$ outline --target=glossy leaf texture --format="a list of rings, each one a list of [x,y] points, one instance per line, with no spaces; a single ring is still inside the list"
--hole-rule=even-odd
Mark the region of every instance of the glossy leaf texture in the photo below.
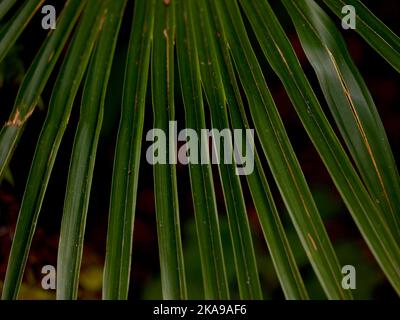
[[[155,201],[157,220],[157,227],[161,274],[162,290],[164,299],[187,299],[187,290],[179,212],[179,206],[176,169],[175,164],[159,163],[154,163],[154,176]],[[175,65],[174,61],[176,20],[175,15],[175,4],[166,5],[159,0],[156,4],[153,47],[152,52],[152,61],[151,78],[154,126],[155,130],[161,130],[162,135],[169,131],[171,121],[175,121]],[[175,139],[173,135],[164,136],[169,146],[165,152],[166,161],[171,158],[176,159],[176,150]],[[150,131],[146,136],[146,140],[155,142],[155,137]]]
[[[15,43],[24,29],[38,9],[39,9],[44,2],[44,0],[26,0],[24,5],[20,7],[13,17],[0,29],[0,62],[2,61],[8,52]],[[4,4],[7,6],[7,3]]]
[[[368,197],[358,178],[350,168],[349,161],[344,158],[340,160],[338,151],[332,150],[332,155],[343,168],[337,171],[338,175],[331,172],[333,180],[337,176],[336,184],[354,219],[376,258],[395,288],[399,292],[400,276],[399,272],[400,260],[399,247],[395,240],[397,236],[396,221],[398,214],[398,208],[393,206],[399,194],[396,187],[399,182],[397,172],[383,128],[377,124],[379,118],[375,109],[369,108],[364,103],[367,92],[359,90],[361,84],[364,89],[365,84],[354,81],[356,70],[352,74],[343,61],[337,62],[340,56],[338,51],[333,52],[328,48],[333,43],[333,38],[329,37],[330,42],[321,44],[321,50],[315,50],[316,38],[311,49],[310,42],[306,48],[308,53],[313,55],[310,59],[315,66],[314,61],[319,61],[317,73],[322,84],[325,95],[329,97],[331,103],[341,95],[344,99],[339,102],[335,100],[335,107],[341,109],[334,112],[335,117],[339,123],[339,128],[346,134],[347,142],[351,147],[350,139],[356,139],[356,133],[359,137],[359,147],[367,149],[350,149],[359,167],[369,165],[368,170],[363,167],[358,169],[373,197]],[[328,19],[313,1],[300,0],[295,3],[283,0],[293,20],[303,42],[314,35],[313,30],[321,30],[317,37],[323,39],[329,35],[323,23],[329,23]],[[389,206],[379,210],[376,201],[380,205],[380,201],[385,201]],[[382,165],[378,168],[377,163],[388,163],[383,161],[384,157],[389,160],[389,167]],[[374,147],[384,148],[386,147],[385,154],[378,153]],[[372,134],[374,140],[379,135],[380,144],[376,141],[372,144],[370,138]],[[356,121],[346,126],[340,127],[344,121]],[[313,21],[303,19],[307,16],[314,17]],[[320,128],[323,121],[318,119],[317,123]],[[385,184],[382,175],[390,182]],[[356,157],[363,155],[364,159],[360,160]],[[388,200],[389,190],[392,198]],[[334,80],[329,84],[325,82],[329,80]],[[333,25],[328,30],[335,30]],[[351,130],[351,135],[344,130]],[[313,10],[307,14],[305,10]],[[379,191],[375,191],[377,187],[381,187]],[[323,57],[316,55],[324,53]],[[346,81],[352,81],[350,86]],[[357,102],[352,102],[354,96]],[[346,73],[342,75],[342,68]],[[320,64],[323,58],[324,64]],[[330,159],[325,158],[326,163]],[[343,108],[347,105],[348,109]],[[333,143],[328,144],[332,147]],[[382,197],[377,199],[378,195]],[[321,156],[325,155],[320,152]]]
[[[349,15],[348,6],[353,6],[356,20],[355,32],[359,33],[368,43],[371,47],[381,55],[390,64],[400,73],[400,38],[376,16],[359,0],[323,0],[330,9],[341,19],[344,17],[344,13]]]
[[[207,164],[200,164],[189,162],[189,170],[195,217],[202,271],[205,299],[229,299],[229,291],[226,274],[226,270],[219,226],[219,222],[211,166]],[[186,130],[193,130],[202,141],[207,141],[206,133],[201,130],[206,128],[204,108],[204,102],[202,96],[199,62],[197,51],[192,14],[188,1],[177,1],[177,56],[181,88],[185,110],[185,124]],[[206,144],[198,142],[198,157],[209,154]],[[188,160],[195,155],[188,154]]]
[[[341,288],[341,274],[338,261],[304,176],[290,142],[276,106],[267,86],[262,72],[247,35],[244,24],[240,15],[239,7],[235,1],[217,1],[212,2],[221,22],[222,32],[225,36],[240,80],[247,98],[254,125],[271,170],[307,255],[328,297],[333,299],[350,298],[350,293]]]
[[[233,141],[235,135],[226,130],[230,128],[226,104],[226,100],[220,68],[215,49],[215,43],[210,40],[214,35],[210,21],[210,17],[204,7],[205,3],[200,3],[190,0],[189,4],[195,23],[201,31],[196,33],[196,40],[198,52],[199,65],[201,73],[201,80],[210,110],[212,128],[217,129],[218,133],[213,135],[213,147],[214,156],[219,164],[219,170],[225,202],[234,253],[236,272],[241,299],[262,299],[262,294],[255,254],[243,193],[238,175],[244,168],[238,168],[239,164],[235,164],[235,151]],[[250,153],[250,141],[244,141],[245,152]],[[240,131],[242,138],[247,137],[244,131]],[[247,174],[251,173],[249,168]]]
[[[373,253],[367,258],[383,270],[380,274],[400,296],[400,179],[390,142],[368,86],[350,55],[344,35],[356,32],[395,70],[400,71],[400,38],[359,0],[67,0],[57,5],[57,24],[38,45],[39,51],[25,54],[32,59],[0,131],[0,183],[9,183],[17,191],[20,187],[19,161],[11,160],[16,149],[25,156],[23,134],[27,126],[42,126],[39,137],[27,137],[36,147],[22,199],[2,292],[2,299],[18,299],[30,249],[55,162],[68,125],[75,134],[70,153],[67,186],[57,186],[64,197],[57,262],[57,300],[81,298],[81,265],[84,258],[86,223],[90,210],[109,206],[106,239],[102,289],[102,299],[127,300],[140,290],[132,291],[132,275],[138,275],[133,254],[137,206],[142,206],[138,193],[142,183],[154,182],[154,218],[158,248],[160,279],[160,293],[165,300],[184,299],[194,296],[210,299],[262,299],[275,294],[264,289],[271,287],[264,275],[278,278],[285,299],[296,300],[314,298],[318,281],[318,298],[352,299],[352,291],[343,288],[342,266],[348,261],[339,261],[334,250],[345,260],[335,233],[332,242],[325,227],[325,207],[316,205],[315,179],[308,181],[308,171],[302,167],[304,158],[297,142],[305,143],[316,155],[318,164],[332,181],[338,205],[344,205],[355,224],[353,232],[361,232],[357,246]],[[2,78],[17,48],[25,46],[25,35],[35,34],[31,27],[41,29],[42,7],[50,2],[42,0],[0,0],[0,70]],[[94,164],[104,164],[100,150],[103,137],[107,139],[107,154],[113,157],[112,182],[106,188],[110,194],[99,202],[90,194],[102,188],[94,185],[96,174],[103,183],[111,172],[97,172]],[[293,135],[283,101],[269,85],[288,96],[294,114],[300,121],[296,130],[304,131],[305,139]],[[343,18],[354,6],[356,30],[339,29],[328,14]],[[113,112],[113,118],[103,124],[119,126],[116,135],[101,134],[105,112]],[[32,115],[41,101],[48,101],[49,92],[50,101],[44,123]],[[291,37],[297,35],[307,59],[303,61]],[[259,226],[270,255],[261,257]],[[191,292],[193,277],[199,277],[199,293]],[[183,232],[192,220],[196,229],[191,233]],[[0,103],[5,112],[10,96]],[[150,122],[154,130],[145,131]],[[114,82],[114,75],[122,79]]]
[[[98,143],[103,118],[105,97],[116,45],[123,14],[126,5],[126,1],[105,0],[104,5],[104,13],[101,32],[88,68],[83,94],[79,121],[75,137],[71,158],[65,197],[63,214],[61,226],[57,263],[58,267],[57,274],[57,299],[61,300],[76,299],[78,294],[80,268],[81,264],[87,213],[89,204],[90,193]]]
[[[0,132],[0,177],[3,176],[5,169],[10,161],[21,136],[28,121],[35,109],[42,93],[66,43],[69,38],[87,0],[68,0],[57,21],[57,29],[50,31],[46,39],[29,68],[24,78],[15,101],[14,107],[9,119],[3,126]]]
[[[308,295],[295,260],[293,253],[287,238],[267,180],[264,171],[256,146],[254,146],[254,172],[246,176],[248,184],[263,232],[266,241],[279,279],[281,283],[284,294],[287,299],[307,299]],[[215,11],[213,12],[209,4],[207,3],[201,5],[204,11],[199,11],[204,14],[214,18],[209,24],[213,34],[209,37],[209,41],[216,41],[215,47],[210,43],[210,48],[214,49],[219,62],[220,72],[223,83],[223,89],[226,95],[226,99],[227,107],[233,128],[243,130],[250,129],[250,125],[246,115],[245,106],[241,96],[239,85],[237,81],[233,64],[230,56],[228,44],[220,33],[221,28]]]
[[[67,125],[72,106],[88,63],[93,46],[101,27],[101,21],[104,13],[98,5],[96,0],[89,0],[71,46],[62,66],[54,88],[47,116],[39,138],[21,206],[11,249],[2,295],[3,299],[13,299],[17,298],[29,250],[44,197],[60,144]]]
[[[130,279],[132,243],[133,232],[141,150],[145,111],[145,102],[150,64],[150,57],[154,23],[155,0],[139,0],[135,2],[134,14],[125,75],[122,108],[115,154],[108,225],[106,257],[103,279],[103,299],[127,299]]]
[[[372,97],[358,70],[353,62],[347,49],[344,40],[329,17],[313,1],[299,1],[295,8],[298,15],[302,20],[294,20],[294,10],[292,15],[301,42],[306,54],[316,73],[325,97],[343,138],[355,162],[363,180],[374,201],[380,209],[395,238],[400,244],[400,179],[391,149],[382,123]]]

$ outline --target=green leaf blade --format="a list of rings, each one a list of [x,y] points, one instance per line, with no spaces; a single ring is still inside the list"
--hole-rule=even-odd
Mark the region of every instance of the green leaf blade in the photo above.
[[[145,102],[150,62],[151,45],[153,35],[155,0],[140,0],[135,2],[134,14],[125,77],[122,110],[118,133],[114,164],[107,236],[106,260],[103,276],[103,299],[118,299],[125,300],[128,296],[129,283],[131,267],[131,254],[138,180],[145,111]]]
[[[38,217],[50,176],[61,141],[64,132],[66,128],[74,99],[77,92],[85,70],[100,27],[100,8],[95,0],[89,0],[81,22],[54,88],[47,117],[39,138],[22,203],[10,254],[2,296],[3,299],[16,299],[20,287],[25,266]],[[66,92],[71,93],[66,96]]]
[[[14,5],[17,1],[18,0],[3,0],[0,4],[0,22],[8,12]]]
[[[163,297],[165,299],[187,299],[186,277],[185,273],[180,224],[176,169],[175,165],[156,163],[154,167],[154,181],[158,239]],[[175,120],[174,89],[174,57],[175,19],[175,4],[166,5],[160,1],[156,5],[156,12],[152,59],[152,94],[154,118],[154,128],[161,129],[164,133],[169,131],[169,122]],[[166,151],[166,158],[170,158],[170,152],[175,154],[176,146],[172,138]]]
[[[57,299],[62,300],[76,299],[79,285],[79,274],[82,256],[86,219],[89,204],[89,200],[97,148],[102,122],[105,96],[116,44],[124,10],[126,5],[126,1],[114,1],[110,0],[104,3],[105,16],[101,34],[97,44],[88,71],[82,101],[81,113],[73,148],[64,203],[64,208],[61,227],[57,263]]]
[[[343,18],[342,8],[345,6],[350,5],[354,7],[356,11],[356,27],[355,31],[361,35],[373,49],[377,52],[400,73],[400,38],[380,20],[359,0],[323,0],[328,6],[339,18]]]
[[[204,164],[197,164],[189,163],[189,169],[194,208],[195,212],[196,227],[199,245],[205,295],[205,299],[229,299],[229,294],[227,280],[216,205],[215,193],[212,178],[212,173],[210,165]],[[201,89],[199,64],[196,49],[193,22],[187,1],[179,1],[177,4],[177,46],[178,64],[183,100],[185,108],[186,128],[195,130],[199,134],[202,129],[206,128],[205,120],[204,107]],[[203,144],[199,149],[199,154],[204,153],[208,153]]]
[[[86,3],[86,0],[69,0],[66,4],[57,21],[57,29],[50,32],[27,72],[24,78],[15,101],[14,107],[9,119],[0,131],[0,178],[3,174],[4,170],[10,161],[27,122],[34,111],[45,86],[68,39]]]
[[[220,153],[217,149],[218,159],[220,159],[219,168],[220,175],[227,212],[228,220],[234,252],[235,265],[240,295],[241,299],[262,299],[262,295],[252,238],[240,181],[237,175],[235,164],[225,164],[224,162],[229,156],[232,162],[234,153],[232,141],[221,141],[222,137],[219,143],[224,146]],[[217,60],[215,45],[211,40],[214,36],[211,28],[207,10],[204,3],[197,3],[197,8],[191,0],[190,3],[192,14],[195,19],[195,25],[198,26],[197,32],[195,32],[203,87],[208,101],[211,117],[212,127],[222,133],[224,129],[229,129],[229,121],[226,106],[226,102],[219,64],[221,62]]]
[[[351,148],[355,145],[356,130],[360,130],[358,134],[359,139],[365,139],[371,152],[371,146],[388,148],[387,153],[391,154],[389,144],[384,143],[386,135],[377,124],[380,120],[376,112],[373,118],[366,117],[365,106],[358,108],[352,102],[348,106],[348,110],[344,109],[345,104],[338,104],[335,100],[341,95],[351,99],[342,82],[355,77],[348,71],[345,75],[337,74],[339,66],[330,60],[340,57],[339,51],[330,51],[329,46],[334,44],[334,39],[330,36],[330,42],[323,42],[324,36],[328,36],[327,30],[335,30],[333,25],[327,28],[328,18],[314,2],[301,0],[294,2],[282,0],[292,18],[306,52],[316,71],[326,97],[330,105],[336,102],[335,109],[331,108],[340,128],[345,134],[345,138],[361,174],[372,196],[369,195],[345,154],[322,112],[322,110],[312,92],[310,85],[304,86],[307,82],[304,77],[303,81],[298,81],[299,91],[306,94],[307,107],[303,106],[303,110],[298,110],[299,116],[308,107],[315,120],[314,125],[305,115],[302,122],[307,126],[310,135],[326,165],[335,183],[360,230],[375,256],[395,288],[399,290],[400,273],[399,248],[390,230],[395,225],[393,216],[389,211],[386,216],[377,207],[374,201],[378,193],[367,182],[371,177],[369,172],[363,168],[370,152],[360,149],[356,150]],[[364,126],[371,128],[372,123],[375,127],[368,135],[379,135],[380,143],[370,144],[364,130],[360,129]],[[357,99],[362,99],[363,93],[353,81],[353,86],[348,86]],[[379,175],[371,178],[380,186],[378,176],[386,170],[395,169],[394,160],[389,168],[383,168],[379,171],[371,170]],[[341,125],[350,120],[354,120],[353,113],[356,113],[357,125],[355,121],[346,127]],[[360,153],[364,155],[362,162],[357,158]],[[345,59],[340,62],[341,67],[346,66]],[[386,201],[390,207],[393,200],[382,199]],[[296,104],[301,105],[301,99],[296,99]],[[336,88],[335,95],[328,91]],[[318,47],[318,39],[324,43]],[[393,190],[392,195],[396,197],[397,192]],[[344,130],[351,130],[352,136]],[[369,115],[373,114],[373,110],[369,109]],[[310,37],[314,37],[314,41],[310,42]],[[294,70],[291,74],[300,74]],[[392,181],[396,182],[395,173]],[[328,73],[325,68],[331,68]],[[298,61],[296,67],[300,67]],[[319,140],[322,136],[325,140]],[[339,39],[339,35],[334,38]]]
[[[23,31],[36,12],[44,2],[44,0],[28,0],[17,12],[11,20],[1,29],[0,34],[0,62],[2,61],[8,52],[15,43],[20,35]]]
[[[341,287],[341,274],[338,262],[322,221],[297,159],[288,138],[281,119],[267,87],[262,73],[246,33],[240,14],[239,9],[235,1],[225,2],[216,1],[215,5],[226,35],[229,47],[245,92],[248,99],[251,113],[260,141],[281,194],[290,214],[303,246],[321,284],[329,298],[336,299],[351,298],[350,294]]]

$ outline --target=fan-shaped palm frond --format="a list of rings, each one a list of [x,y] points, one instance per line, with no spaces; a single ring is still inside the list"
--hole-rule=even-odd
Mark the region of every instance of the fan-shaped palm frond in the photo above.
[[[358,0],[280,0],[294,26],[303,49],[316,75],[322,94],[313,88],[285,31],[283,23],[267,0],[135,0],[132,16],[128,0],[67,0],[57,20],[57,27],[49,32],[26,73],[10,116],[0,131],[0,177],[4,176],[16,148],[45,88],[53,91],[36,148],[20,209],[2,293],[4,299],[17,299],[35,229],[55,162],[74,104],[80,103],[80,115],[71,154],[58,249],[57,299],[77,299],[87,214],[109,81],[122,23],[133,16],[125,70],[120,119],[114,158],[103,282],[103,299],[127,299],[129,287],[132,245],[143,139],[156,139],[151,133],[144,133],[145,115],[151,117],[150,106],[145,103],[151,100],[153,126],[167,133],[178,112],[185,115],[185,126],[200,134],[203,129],[255,129],[254,169],[241,180],[234,162],[218,164],[218,175],[213,175],[211,164],[188,163],[205,299],[230,299],[215,189],[216,179],[220,181],[227,215],[238,290],[242,299],[262,299],[263,295],[243,188],[246,183],[253,200],[259,222],[284,294],[287,299],[308,299],[309,295],[303,282],[291,243],[288,239],[269,184],[275,183],[311,265],[328,299],[352,299],[351,292],[342,287],[341,266],[278,109],[266,82],[267,72],[274,72],[284,87],[304,128],[369,248],[394,289],[400,295],[400,179],[385,130],[370,92],[352,59],[342,36],[329,14],[341,16],[343,5],[353,5],[357,13],[357,31],[395,70],[400,71],[400,39]],[[153,172],[162,291],[164,299],[186,299],[188,295],[184,257],[180,221],[178,179],[176,170],[176,142],[171,138],[166,157],[175,160],[168,164],[155,163]],[[0,5],[0,62],[4,59],[30,21],[40,10],[44,0],[1,0]],[[237,146],[235,139],[216,156],[220,159],[232,158]],[[200,147],[199,154],[208,156],[209,149]],[[48,82],[52,74],[56,75],[55,84]],[[263,57],[270,68],[263,68]],[[238,144],[251,145],[246,139]],[[273,177],[267,180],[267,169]]]

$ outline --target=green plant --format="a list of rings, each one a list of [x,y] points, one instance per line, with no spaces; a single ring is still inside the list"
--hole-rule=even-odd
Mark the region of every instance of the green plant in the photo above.
[[[121,115],[116,147],[111,192],[103,291],[104,299],[126,299],[128,295],[133,231],[148,82],[152,99],[154,127],[167,131],[169,122],[175,119],[175,87],[179,85],[185,111],[185,126],[199,131],[207,126],[205,109],[208,105],[212,127],[221,130],[225,128],[245,129],[254,125],[261,148],[256,148],[254,171],[246,179],[275,268],[286,299],[307,299],[308,295],[274,201],[264,170],[268,165],[308,258],[328,299],[351,299],[351,293],[341,287],[341,268],[264,76],[251,41],[257,41],[267,61],[282,83],[305,129],[326,167],[335,185],[371,251],[396,292],[400,295],[400,179],[385,131],[370,93],[349,54],[342,36],[331,19],[314,0],[281,0],[295,27],[304,51],[314,70],[333,118],[330,122],[306,76],[285,31],[267,0],[136,0],[126,64]],[[76,131],[67,183],[58,255],[57,298],[74,300],[77,294],[87,211],[108,83],[121,23],[128,0],[68,0],[57,22],[57,28],[50,32],[27,72],[17,95],[12,113],[0,132],[0,177],[4,174],[16,146],[58,61],[62,60],[31,168],[19,215],[2,294],[3,299],[17,298],[32,238],[52,170],[79,88],[83,84],[79,123]],[[229,295],[211,165],[190,164],[189,169],[205,297],[211,299],[229,299]],[[187,294],[179,217],[176,165],[156,164],[153,168],[163,297],[167,299],[186,299]],[[241,183],[233,164],[219,164],[218,169],[226,207],[240,297],[244,299],[261,299],[262,295],[251,234]],[[322,0],[340,18],[343,5],[351,3],[357,10],[357,32],[399,72],[400,68],[400,40],[358,0]],[[0,31],[0,62],[6,55],[44,0],[26,0]],[[3,0],[0,4],[0,22],[15,3],[14,0]],[[257,152],[264,154],[268,162],[264,164]],[[60,55],[70,38],[66,55]],[[255,38],[250,41],[249,31],[254,32]]]

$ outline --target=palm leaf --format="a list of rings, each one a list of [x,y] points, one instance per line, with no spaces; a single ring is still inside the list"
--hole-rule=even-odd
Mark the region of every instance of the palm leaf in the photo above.
[[[61,141],[67,125],[72,106],[89,59],[92,48],[100,30],[102,14],[96,0],[89,0],[71,47],[65,60],[54,88],[48,114],[40,135],[19,214],[6,274],[2,297],[6,299],[16,298],[21,284],[23,273],[36,224],[50,176]],[[70,92],[69,96],[64,94]]]
[[[226,2],[218,1],[214,3],[219,17],[222,23],[223,31],[225,35],[235,63],[237,71],[247,97],[252,118],[270,167],[295,226],[306,253],[327,295],[331,298],[336,299],[350,297],[349,292],[342,289],[340,285],[341,274],[338,262],[312,196],[291,145],[271,95],[268,90],[262,73],[246,33],[237,4],[233,1]]]
[[[57,299],[77,299],[80,266],[82,255],[87,212],[99,136],[102,125],[104,103],[107,86],[122,17],[127,1],[117,1],[107,0],[104,5],[104,12],[106,13],[102,27],[102,32],[99,38],[88,69],[86,81],[82,99],[81,112],[72,153],[64,205],[64,209],[61,227],[58,253],[57,292]]]
[[[380,256],[384,270],[388,273],[395,283],[397,277],[396,273],[397,245],[391,236],[387,225],[357,175],[334,133],[323,113],[321,108],[296,58],[295,53],[273,13],[271,9],[264,0],[255,2],[251,1],[243,2],[244,8],[250,19],[260,12],[267,12],[268,19],[251,20],[251,22],[266,56],[285,86],[301,120],[324,162],[349,209],[369,243],[374,247],[373,251]],[[376,229],[374,224],[369,221],[372,216],[374,221],[381,221],[377,225],[383,229]],[[263,20],[263,24],[257,23]],[[379,238],[379,234],[385,235]],[[386,240],[382,238],[387,235]]]
[[[220,175],[223,191],[234,252],[235,264],[240,294],[242,299],[261,299],[262,297],[260,281],[259,281],[255,255],[248,218],[247,217],[245,203],[239,178],[236,173],[237,169],[234,164],[224,164],[221,160],[229,158],[233,163],[234,157],[234,147],[230,140],[232,139],[231,135],[224,137],[223,143],[224,148],[215,148],[216,157],[219,161],[219,167]],[[197,3],[197,8],[191,0],[190,3],[195,25],[198,25],[201,31],[196,33],[197,46],[202,82],[209,106],[211,118],[212,127],[218,130],[222,134],[223,130],[230,127],[226,105],[226,98],[224,92],[223,83],[215,50],[215,44],[209,39],[213,37],[211,24],[207,13],[204,7],[205,3]],[[222,145],[222,136],[219,142]],[[195,12],[200,13],[195,16]],[[220,137],[213,137],[217,139]]]
[[[0,22],[8,12],[15,4],[17,0],[3,0],[0,4]]]
[[[395,203],[398,203],[399,178],[384,130],[364,83],[355,81],[361,77],[354,76],[355,68],[350,69],[346,63],[351,59],[343,60],[337,45],[331,52],[332,36],[329,42],[322,42],[320,50],[315,50],[318,40],[314,39],[312,49],[308,43],[306,50],[311,61],[325,61],[325,64],[314,65],[326,96],[330,104],[337,121],[363,178],[373,198],[369,197],[355,173],[350,167],[350,163],[339,148],[331,151],[331,158],[336,160],[338,165],[343,167],[334,170],[341,175],[340,180],[336,184],[366,241],[395,288],[399,290],[400,273],[398,269],[400,253],[394,236],[398,237],[397,222],[399,212]],[[313,1],[300,0],[295,3],[283,0],[300,34],[300,38],[304,43],[319,29],[318,38],[327,37],[326,29],[335,30],[334,26],[325,27],[329,21]],[[315,127],[320,128],[324,122],[320,117],[316,122]],[[375,201],[381,204],[381,213],[376,209]],[[319,114],[310,109],[313,120]],[[335,181],[336,173],[331,171],[331,176]],[[334,141],[329,141],[328,146],[335,146]],[[316,137],[328,136],[317,132]],[[317,101],[308,98],[304,101]],[[303,19],[310,16],[314,19]],[[308,92],[303,88],[300,92]],[[391,234],[389,226],[393,229]],[[340,39],[337,35],[334,39]],[[330,164],[326,164],[329,170]],[[323,57],[317,55],[322,53]],[[324,153],[320,152],[323,158]]]
[[[5,25],[4,25],[0,31],[0,62],[3,60],[7,53],[15,43],[22,32],[28,23],[35,13],[40,7],[44,0],[28,0],[15,14],[13,18]],[[5,8],[3,9],[10,9],[10,4],[6,3],[4,4]]]
[[[133,3],[133,17],[125,68],[120,118],[113,166],[102,293],[104,299],[127,299],[129,295],[134,227],[141,162],[142,140],[156,142],[156,130],[144,134],[146,108],[151,102],[154,129],[169,133],[171,121],[178,121],[180,112],[184,112],[187,140],[200,136],[199,163],[193,163],[195,149],[177,148],[174,132],[165,138],[170,142],[164,156],[172,163],[155,163],[153,169],[156,219],[162,293],[163,299],[186,299],[191,296],[193,270],[187,255],[189,236],[196,238],[205,299],[260,299],[271,294],[262,290],[259,256],[246,206],[246,182],[248,187],[276,274],[286,299],[309,299],[309,294],[299,270],[303,262],[298,260],[295,249],[302,248],[327,299],[352,299],[351,291],[343,289],[341,267],[306,179],[266,80],[277,75],[306,131],[367,245],[395,291],[400,295],[400,179],[389,141],[370,92],[349,54],[344,39],[327,14],[312,0],[281,0],[282,7],[289,15],[305,53],[315,72],[321,89],[312,86],[285,31],[285,23],[268,0],[137,0]],[[119,54],[118,39],[123,38],[123,16],[131,17],[128,0],[67,0],[57,20],[57,28],[50,31],[28,69],[16,97],[13,110],[0,131],[0,180],[15,168],[10,160],[43,93],[52,92],[47,116],[38,139],[22,201],[7,268],[2,299],[17,299],[37,222],[52,171],[74,103],[82,86],[80,114],[70,159],[57,259],[57,299],[77,299],[86,224],[95,165],[106,103],[111,94],[109,77]],[[343,5],[354,5],[357,15],[357,31],[395,70],[400,71],[400,39],[358,0],[323,0],[323,4],[341,18]],[[6,63],[21,35],[43,5],[44,0],[2,0],[0,4],[0,62]],[[187,161],[196,232],[182,237],[181,229],[190,217],[179,205],[185,194],[177,189],[180,183],[176,168],[178,160]],[[244,145],[254,151],[254,167],[242,180],[238,175],[235,150]],[[255,126],[255,144],[248,136],[242,141],[230,140],[232,133],[222,134],[225,129],[251,129]],[[214,127],[212,152],[219,172],[214,177],[211,165],[200,160],[210,160],[206,127]],[[300,241],[300,246],[287,231],[282,212],[286,209]],[[224,202],[217,205],[216,191],[220,182]],[[228,234],[224,233],[223,206],[226,211]],[[53,71],[57,72],[55,84],[48,83]],[[148,148],[146,159],[155,159]],[[329,110],[323,109],[322,99],[326,100]],[[285,208],[277,206],[281,199]]]
[[[127,299],[128,295],[131,261],[132,241],[137,188],[138,181],[145,108],[145,100],[150,62],[151,40],[153,35],[155,0],[140,0],[135,3],[134,17],[128,54],[121,115],[115,155],[107,238],[107,247],[104,274],[103,299]]]
[[[2,176],[13,154],[15,148],[29,119],[37,105],[46,84],[73,29],[87,0],[69,0],[66,4],[57,22],[57,29],[48,36],[35,58],[26,74],[22,83],[15,101],[14,108],[8,120],[0,132],[0,177]]]
[[[293,253],[287,239],[262,166],[257,150],[254,150],[255,164],[253,173],[246,176],[247,180],[257,212],[260,223],[276,269],[277,274],[282,286],[286,298],[291,299],[306,299],[308,296],[294,257]],[[225,41],[222,41],[217,28],[218,22],[214,23],[210,22],[213,36],[206,35],[209,41],[216,39],[217,43],[215,48],[211,43],[210,47],[215,49],[217,55],[217,59],[222,62],[219,65],[225,93],[231,119],[232,127],[241,130],[250,129],[241,95],[230,56],[228,47]],[[213,17],[213,13],[209,5],[204,5],[204,11],[201,13]]]
[[[343,18],[342,8],[347,5],[353,6],[356,11],[357,24],[355,29],[368,43],[376,51],[400,73],[400,38],[380,20],[359,0],[324,0],[324,1],[338,17]]]
[[[190,177],[200,254],[205,295],[206,299],[229,299],[229,292],[227,282],[224,258],[219,228],[218,219],[211,167],[207,164],[189,164]],[[206,128],[203,102],[201,88],[199,63],[198,59],[194,33],[193,19],[187,1],[177,1],[177,49],[179,72],[183,100],[185,108],[186,124],[186,128],[193,130],[205,141],[204,137],[200,133],[202,129]],[[209,152],[202,143],[197,154],[202,155]]]
[[[315,70],[331,111],[335,118],[337,124],[365,183],[373,199],[381,210],[395,237],[399,240],[399,231],[400,181],[399,176],[384,128],[371,95],[368,90],[344,45],[344,41],[329,18],[311,1],[305,7],[305,2],[299,2],[298,10],[312,10],[314,19],[304,19],[307,16],[312,16],[303,11],[299,14],[303,18],[304,25],[300,20],[294,20],[303,46],[308,57]],[[325,61],[324,65],[316,62],[317,61]],[[320,50],[315,50],[316,44]]]
[[[176,170],[174,165],[158,163],[154,165],[155,202],[157,218],[158,238],[163,296],[166,299],[187,299],[186,280],[180,226]],[[168,133],[170,121],[175,121],[174,85],[175,81],[174,74],[174,64],[175,14],[175,5],[165,6],[162,2],[157,2],[154,32],[152,67],[152,88],[154,119],[154,127]],[[176,148],[174,138],[169,137],[170,147],[166,154],[167,159],[174,153]]]

